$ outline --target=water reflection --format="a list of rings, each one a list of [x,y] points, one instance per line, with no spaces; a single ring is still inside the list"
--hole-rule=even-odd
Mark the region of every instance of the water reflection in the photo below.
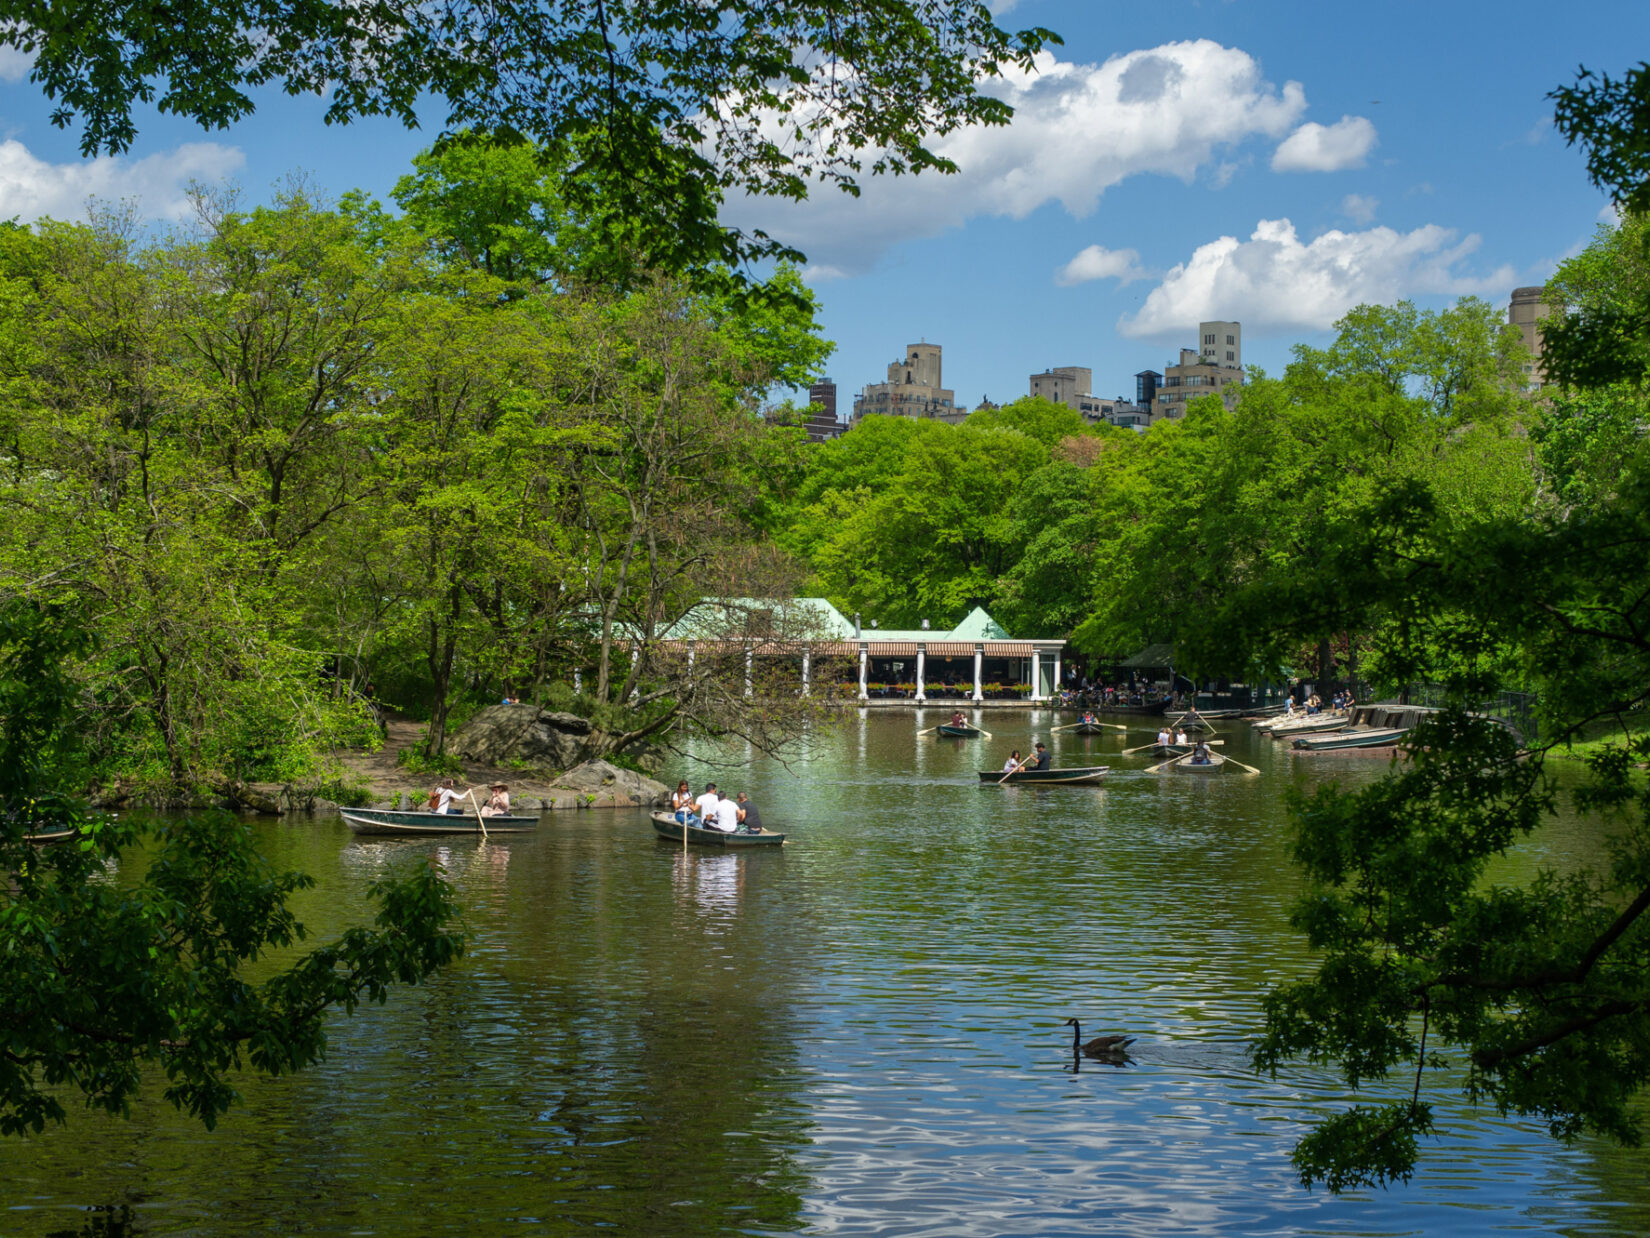
[[[640,812],[560,814],[517,840],[351,840],[339,822],[259,826],[271,856],[319,877],[298,908],[316,938],[361,918],[363,889],[400,862],[440,862],[464,901],[471,942],[462,963],[427,987],[333,1025],[328,1062],[297,1078],[247,1083],[247,1105],[208,1136],[149,1095],[128,1124],[75,1113],[69,1130],[0,1144],[0,1230],[9,1233],[521,1233],[979,1235],[1624,1233],[1650,1229],[1647,1154],[1593,1146],[1557,1150],[1536,1130],[1444,1105],[1445,1136],[1413,1187],[1335,1201],[1297,1188],[1287,1158],[1303,1118],[1345,1103],[1333,1077],[1303,1068],[1275,1081],[1253,1073],[1244,1048],[1266,987],[1307,965],[1283,911],[1294,886],[1281,843],[1281,789],[1336,775],[1355,783],[1379,775],[1379,763],[1310,764],[1231,727],[1226,750],[1264,770],[1261,778],[1147,775],[1148,758],[1120,755],[1151,732],[1085,737],[1051,730],[1052,715],[983,714],[996,739],[937,742],[911,714],[869,712],[789,769],[757,759],[737,777],[792,840],[783,848],[731,853],[658,841]],[[1112,764],[1103,788],[983,787],[976,776],[1041,734],[1058,764]],[[1072,1058],[1066,1017],[1139,1038],[1126,1064]],[[1588,854],[1597,840],[1562,823],[1507,867],[1516,876],[1541,857]]]

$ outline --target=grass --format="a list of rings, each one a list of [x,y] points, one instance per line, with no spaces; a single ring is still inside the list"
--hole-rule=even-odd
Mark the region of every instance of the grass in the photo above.
[[[1550,759],[1576,761],[1585,761],[1611,748],[1619,748],[1633,741],[1641,744],[1650,739],[1650,720],[1636,719],[1628,726],[1613,728],[1594,737],[1554,748],[1549,754]]]

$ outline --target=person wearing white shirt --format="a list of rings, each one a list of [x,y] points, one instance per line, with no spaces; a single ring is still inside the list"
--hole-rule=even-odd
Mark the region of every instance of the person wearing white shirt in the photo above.
[[[456,791],[449,780],[439,789],[437,813],[444,814],[462,814],[465,810],[461,801],[466,799],[469,793]]]
[[[723,798],[718,801],[716,809],[716,819],[713,827],[723,832],[732,833],[737,832],[739,826],[737,802],[730,798]],[[707,818],[707,826],[712,824]]]
[[[696,811],[699,820],[707,826],[713,826],[716,819],[719,799],[715,783],[708,783],[704,793],[698,797],[695,803]]]

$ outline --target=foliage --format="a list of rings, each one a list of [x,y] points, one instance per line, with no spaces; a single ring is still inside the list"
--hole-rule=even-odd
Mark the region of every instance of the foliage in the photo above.
[[[218,813],[152,826],[89,815],[57,782],[81,731],[75,683],[59,669],[60,659],[89,653],[92,642],[82,626],[30,602],[12,599],[0,607],[0,821],[0,1131],[12,1135],[66,1119],[65,1094],[78,1092],[89,1107],[124,1114],[150,1065],[165,1073],[165,1098],[210,1126],[237,1100],[232,1079],[245,1066],[271,1076],[302,1069],[325,1055],[327,1013],[386,1000],[392,984],[417,984],[459,955],[464,941],[452,928],[457,911],[439,867],[423,865],[374,885],[375,928],[354,928],[275,971],[260,963],[256,980],[246,973],[272,950],[295,949],[307,934],[287,905],[289,896],[313,884],[303,874],[277,871],[258,853],[247,826]],[[78,831],[70,842],[43,849],[28,834],[69,827]]]
[[[913,0],[845,7],[832,0],[727,0],[711,7],[692,0],[610,0],[596,4],[360,8],[341,2],[253,4],[219,0],[185,0],[158,19],[145,9],[11,4],[0,9],[0,40],[32,58],[31,78],[55,104],[55,125],[81,124],[83,153],[125,151],[135,139],[134,104],[147,104],[219,128],[251,114],[259,86],[324,96],[329,125],[378,114],[415,126],[428,99],[444,100],[450,140],[467,143],[480,131],[513,148],[526,138],[555,152],[570,170],[563,191],[578,212],[612,221],[649,263],[677,271],[711,262],[793,254],[761,232],[741,234],[716,220],[723,191],[801,199],[816,184],[857,192],[859,175],[954,170],[925,143],[964,125],[1005,123],[1012,109],[980,88],[1007,65],[1030,71],[1035,54],[1056,36],[1038,28],[1011,34],[996,25],[984,0]]]

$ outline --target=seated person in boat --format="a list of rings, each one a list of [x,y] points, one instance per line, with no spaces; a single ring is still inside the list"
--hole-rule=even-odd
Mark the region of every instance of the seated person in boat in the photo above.
[[[1092,711],[1086,711],[1081,718],[1081,723],[1088,725],[1094,725],[1096,720]]]
[[[1189,763],[1201,765],[1210,764],[1210,750],[1206,741],[1201,740],[1195,745]]]
[[[741,791],[736,796],[739,820],[747,833],[761,833],[763,827],[758,809],[745,792]]]
[[[703,828],[728,833],[738,832],[740,812],[738,805],[734,798],[718,798],[714,816],[705,818]]]
[[[483,816],[505,816],[510,814],[510,801],[507,784],[500,782],[491,785],[489,800],[480,810]]]
[[[965,714],[961,711],[955,711],[951,720],[950,725],[958,727],[965,727],[969,725]]]
[[[439,814],[458,815],[466,811],[461,801],[469,797],[469,791],[462,792],[456,791],[453,778],[445,778],[432,790],[430,799],[432,811]]]
[[[694,799],[686,779],[681,779],[677,788],[672,794],[670,806],[671,811],[678,823],[686,823],[693,815]]]
[[[1038,742],[1035,746],[1035,753],[1028,768],[1039,771],[1047,771],[1050,767],[1050,755],[1042,743]]]
[[[1005,775],[1016,771],[1020,769],[1023,763],[1018,750],[1014,750],[1010,757],[1002,768],[1002,771]]]
[[[1177,746],[1185,746],[1188,742],[1186,733],[1184,729],[1176,730],[1174,742]]]
[[[1157,737],[1157,745],[1165,748],[1170,746],[1173,742],[1173,735],[1166,725],[1159,730]]]
[[[706,790],[695,802],[696,812],[700,823],[707,827],[711,826],[715,819],[720,799],[715,782],[711,782],[706,784]],[[690,817],[689,824],[694,824]]]

